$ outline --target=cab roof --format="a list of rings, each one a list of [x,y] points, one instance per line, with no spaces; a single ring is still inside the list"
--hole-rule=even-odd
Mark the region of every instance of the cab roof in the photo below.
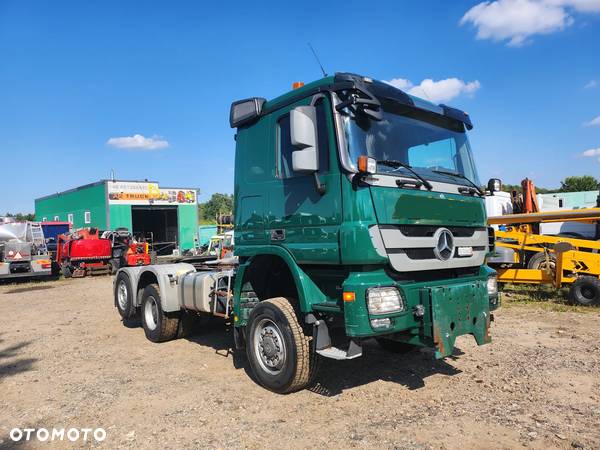
[[[437,105],[429,101],[409,94],[387,83],[363,76],[351,73],[336,73],[335,75],[322,78],[295,89],[268,101],[262,98],[249,99],[234,103],[231,108],[237,103],[254,100],[258,106],[258,117],[263,116],[278,109],[294,103],[302,98],[322,92],[356,89],[368,92],[376,97],[390,99],[409,106],[442,115],[462,122],[468,130],[473,126],[468,114],[464,111],[441,104]]]

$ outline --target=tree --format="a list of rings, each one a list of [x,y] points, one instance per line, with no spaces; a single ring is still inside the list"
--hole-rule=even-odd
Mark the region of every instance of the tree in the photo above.
[[[509,192],[509,193],[515,190],[520,193],[522,192],[522,188],[520,184],[503,184],[503,186],[502,190],[505,192]],[[550,189],[536,186],[535,188],[537,194],[553,193],[558,192],[558,189]]]
[[[24,213],[26,214],[20,213],[15,214],[9,213],[8,212],[4,215],[7,217],[14,218],[16,222],[29,221],[34,221],[36,216],[32,213]]]
[[[216,217],[220,214],[231,214],[233,211],[233,194],[214,193],[208,201],[198,205],[200,222],[207,222],[216,223]]]
[[[582,176],[574,176],[566,177],[564,181],[561,181],[561,186],[558,192],[570,192],[593,191],[598,190],[599,186],[599,182],[595,177],[587,175]]]

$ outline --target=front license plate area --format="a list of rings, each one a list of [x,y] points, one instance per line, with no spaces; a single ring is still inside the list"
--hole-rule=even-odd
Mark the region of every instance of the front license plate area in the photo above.
[[[429,288],[430,295],[432,318],[432,334],[435,345],[436,358],[442,358],[452,354],[457,336],[469,334],[473,335],[478,345],[482,345],[491,342],[491,338],[489,334],[490,316],[487,288],[484,282],[473,282],[462,284]]]

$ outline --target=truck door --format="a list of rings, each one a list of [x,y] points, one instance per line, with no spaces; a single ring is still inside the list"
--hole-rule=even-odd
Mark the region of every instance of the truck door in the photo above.
[[[319,94],[315,97],[308,98],[288,106],[272,114],[272,129],[276,166],[275,177],[269,190],[268,201],[269,206],[267,214],[268,233],[267,237],[271,244],[284,246],[293,254],[299,264],[334,264],[340,262],[338,231],[342,216],[340,171],[337,160],[336,143],[332,117],[331,104],[326,96]],[[291,144],[290,131],[290,111],[297,106],[312,104],[317,108],[319,169],[317,173],[320,181],[324,186],[324,193],[318,193],[314,175],[294,172],[292,165],[292,152],[298,149]]]

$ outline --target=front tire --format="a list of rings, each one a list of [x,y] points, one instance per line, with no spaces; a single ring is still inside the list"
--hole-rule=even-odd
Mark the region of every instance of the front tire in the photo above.
[[[157,284],[149,284],[143,291],[142,296],[141,313],[142,325],[147,339],[155,343],[168,341],[177,337],[179,326],[179,314],[177,313],[168,315],[163,311],[161,306],[160,291]]]
[[[600,281],[598,278],[590,276],[582,276],[575,281],[571,286],[569,293],[569,296],[572,301],[580,305],[587,306],[596,305],[600,305]]]
[[[305,335],[292,305],[288,299],[283,297],[278,297],[263,301],[254,307],[249,318],[246,348],[249,361],[257,381],[264,387],[277,393],[288,393],[300,390],[308,386],[313,380],[317,372],[318,356],[314,351],[311,344],[310,337]]]

